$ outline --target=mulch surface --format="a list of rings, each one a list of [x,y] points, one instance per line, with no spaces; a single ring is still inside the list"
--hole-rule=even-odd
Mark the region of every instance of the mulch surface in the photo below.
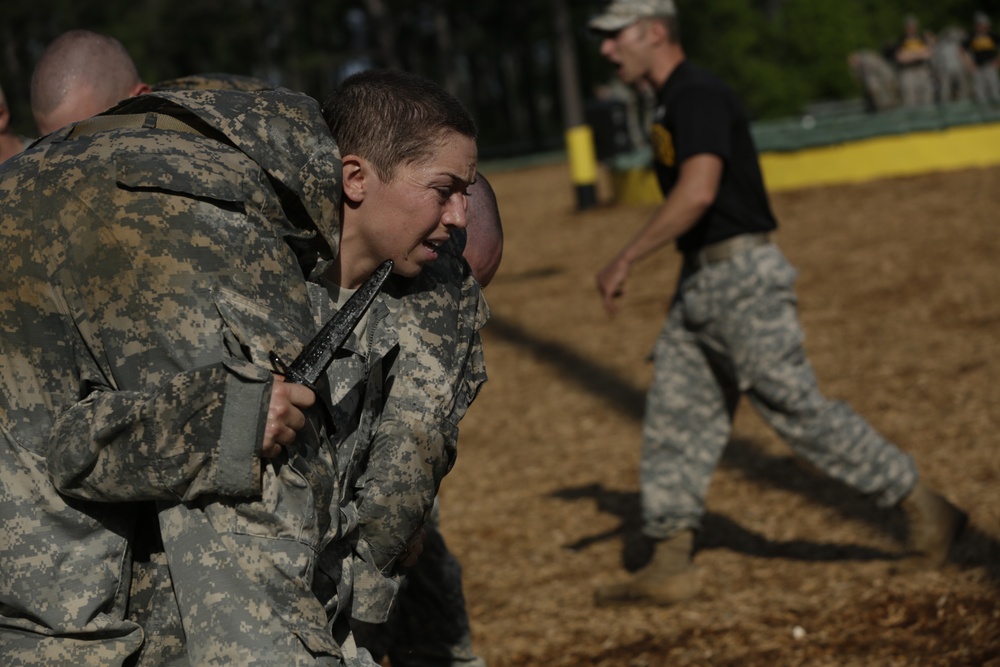
[[[594,607],[593,588],[621,577],[639,564],[630,547],[638,525],[637,472],[643,397],[652,372],[646,357],[659,330],[680,263],[670,248],[635,267],[620,314],[610,318],[600,307],[593,275],[644,222],[653,207],[604,204],[580,213],[565,164],[487,173],[498,194],[506,232],[504,263],[486,294],[494,315],[484,334],[490,380],[462,424],[459,462],[442,486],[442,528],[451,548],[462,563],[476,649],[491,666],[791,666],[1000,665],[1000,167],[778,193],[771,200],[781,225],[776,240],[799,271],[797,290],[808,351],[826,396],[846,401],[915,459],[924,479],[970,513],[970,525],[945,570],[902,577],[889,574],[905,531],[899,515],[804,467],[747,405],[740,405],[731,442],[712,483],[695,561],[706,585],[702,597],[674,607]],[[602,181],[599,198],[609,201],[609,188]]]

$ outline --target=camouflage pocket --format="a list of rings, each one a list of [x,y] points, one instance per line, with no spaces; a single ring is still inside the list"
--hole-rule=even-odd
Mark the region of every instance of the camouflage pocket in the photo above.
[[[245,157],[235,151],[227,153],[219,150],[219,144],[200,138],[193,140],[186,136],[165,133],[168,143],[147,147],[143,152],[125,151],[116,153],[114,157],[117,184],[123,187],[135,190],[157,190],[225,202],[235,203],[245,201],[244,178],[248,163]]]
[[[294,359],[310,337],[306,330],[309,322],[303,323],[290,321],[284,315],[231,289],[217,285],[212,287],[212,295],[220,314],[228,329],[227,333],[239,348],[233,349],[232,342],[228,345],[231,354],[243,358],[260,367],[272,370],[269,356],[272,351],[284,360]]]

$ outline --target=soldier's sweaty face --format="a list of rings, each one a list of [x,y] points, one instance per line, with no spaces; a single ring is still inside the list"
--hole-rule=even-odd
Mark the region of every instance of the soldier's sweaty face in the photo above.
[[[375,174],[366,181],[364,203],[367,210],[359,230],[363,247],[375,265],[386,259],[392,259],[395,265],[394,273],[412,277],[419,273],[423,265],[436,259],[438,247],[447,240],[453,230],[465,228],[467,204],[466,190],[476,177],[477,145],[473,138],[449,131],[436,143],[432,154],[419,161],[400,165],[389,182],[382,182]]]

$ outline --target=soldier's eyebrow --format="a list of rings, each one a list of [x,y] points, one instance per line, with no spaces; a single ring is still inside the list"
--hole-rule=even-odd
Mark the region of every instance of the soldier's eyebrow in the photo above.
[[[450,178],[454,187],[461,189],[465,189],[475,183],[476,178],[474,177],[470,180],[458,175],[446,172],[441,175]]]

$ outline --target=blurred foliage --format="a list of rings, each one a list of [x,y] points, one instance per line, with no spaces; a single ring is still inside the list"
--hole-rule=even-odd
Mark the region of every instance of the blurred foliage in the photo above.
[[[437,79],[463,100],[480,124],[483,155],[523,153],[561,147],[563,132],[552,6],[549,2],[426,0],[203,0],[192,2],[182,0],[4,0],[0,37],[0,78],[19,132],[33,134],[28,100],[31,70],[47,43],[67,29],[85,28],[116,36],[133,55],[143,79],[152,82],[198,72],[225,72],[253,75],[324,99],[343,76],[355,69],[377,65],[399,67]],[[936,31],[953,25],[968,28],[974,11],[984,11],[1000,19],[1000,0],[677,0],[688,57],[721,75],[733,85],[757,120],[799,114],[810,101],[855,99],[860,93],[846,65],[847,53],[860,47],[882,49],[898,39],[905,14],[916,14],[925,28]],[[583,95],[614,75],[598,54],[598,41],[586,31],[586,21],[604,5],[603,0],[566,0],[574,27],[574,46]]]

